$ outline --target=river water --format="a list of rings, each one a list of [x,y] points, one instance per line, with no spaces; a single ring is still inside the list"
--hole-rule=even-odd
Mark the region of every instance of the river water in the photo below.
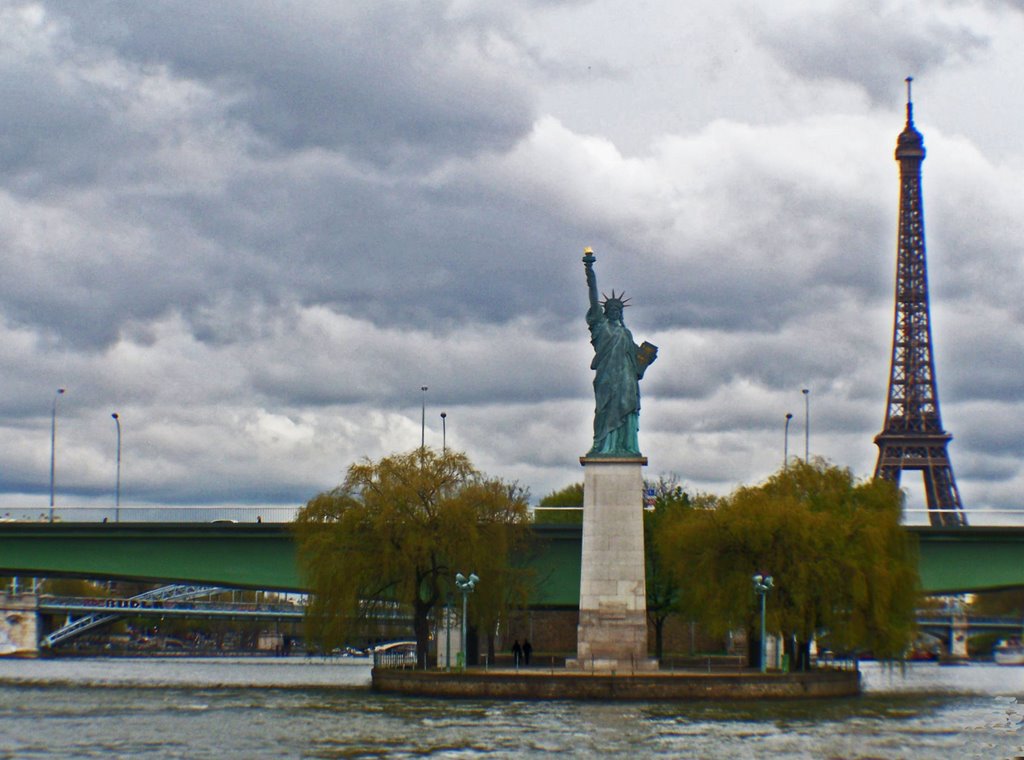
[[[777,702],[705,702],[641,703],[444,700],[377,695],[369,691],[369,665],[362,660],[295,659],[106,659],[0,660],[0,758],[401,758],[538,757],[556,753],[570,757],[817,758],[1010,758],[1024,754],[1024,669],[984,664],[948,667],[922,662],[892,671],[873,663],[862,664],[865,692],[860,698]]]

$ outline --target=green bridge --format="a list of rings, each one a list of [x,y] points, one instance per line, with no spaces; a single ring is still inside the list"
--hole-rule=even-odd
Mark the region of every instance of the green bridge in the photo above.
[[[196,583],[231,587],[289,591],[305,590],[297,568],[295,543],[288,524],[270,523],[46,523],[0,522],[0,576],[72,577]],[[920,575],[924,592],[938,594],[1024,586],[1024,527],[971,527],[957,528],[908,527],[919,539]],[[536,543],[529,560],[538,583],[532,604],[538,607],[578,607],[580,568],[580,525],[535,525]]]

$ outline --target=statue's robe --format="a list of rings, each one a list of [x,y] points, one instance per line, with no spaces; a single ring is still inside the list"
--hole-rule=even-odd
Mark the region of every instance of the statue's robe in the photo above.
[[[596,405],[594,421],[594,443],[589,455],[639,455],[637,431],[640,405],[639,380],[643,373],[638,361],[638,350],[631,333],[621,320],[609,320],[600,305],[594,303],[587,312],[587,319],[595,354],[591,367],[595,371],[594,386]]]

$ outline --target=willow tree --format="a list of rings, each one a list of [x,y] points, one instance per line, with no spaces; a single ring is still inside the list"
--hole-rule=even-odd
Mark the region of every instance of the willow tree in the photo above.
[[[468,486],[463,496],[483,512],[484,518],[477,523],[478,536],[473,556],[463,564],[481,578],[472,595],[469,607],[470,622],[480,631],[484,631],[490,663],[495,661],[495,637],[499,622],[507,617],[510,610],[526,608],[533,585],[533,572],[522,564],[522,556],[528,555],[532,536],[527,505],[528,495],[520,486],[495,479],[484,479]]]
[[[898,489],[885,480],[856,482],[849,471],[820,463],[792,465],[758,486],[741,488],[711,508],[679,511],[657,537],[663,557],[670,561],[676,577],[688,579],[680,591],[680,606],[696,616],[711,634],[723,634],[740,626],[756,632],[757,606],[751,579],[755,573],[771,574],[776,582],[768,597],[768,630],[782,633],[796,667],[805,667],[810,639],[826,633],[834,647],[871,649],[879,658],[901,655],[912,637],[919,586],[914,538],[900,527],[902,500]]]
[[[657,536],[677,518],[676,512],[693,508],[692,497],[680,486],[676,475],[660,476],[656,482],[645,482],[646,490],[655,492],[653,503],[645,506],[643,517],[646,575],[646,612],[655,634],[655,656],[660,662],[664,652],[664,627],[669,617],[680,611],[681,586],[678,576],[674,573],[675,563],[664,557]]]
[[[512,555],[528,538],[527,496],[518,487],[481,475],[463,453],[420,448],[411,452],[353,464],[339,487],[314,497],[300,512],[295,525],[300,568],[313,595],[307,612],[307,633],[327,648],[344,644],[354,628],[382,604],[401,602],[412,610],[419,666],[425,666],[430,635],[430,615],[453,589],[453,576],[458,572],[475,572],[482,578],[472,608],[478,620],[486,622],[504,613],[505,608],[522,597],[526,573],[512,566]]]

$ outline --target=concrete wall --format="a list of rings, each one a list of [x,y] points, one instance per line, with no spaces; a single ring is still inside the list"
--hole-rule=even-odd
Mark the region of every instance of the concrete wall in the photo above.
[[[860,693],[860,674],[856,671],[820,670],[808,673],[777,675],[746,674],[736,675],[681,674],[591,674],[536,670],[500,673],[480,671],[464,673],[435,673],[420,671],[374,669],[372,677],[374,691],[440,697],[537,699],[626,700],[787,699],[855,696]]]
[[[545,664],[538,658],[551,655],[562,656],[575,654],[578,618],[578,610],[524,610],[513,613],[501,632],[501,637],[497,643],[499,657],[508,655],[513,641],[528,639],[532,644],[537,664]],[[745,638],[741,637],[734,641],[708,636],[702,632],[699,625],[694,625],[678,616],[672,616],[665,622],[664,637],[665,659],[687,657],[692,655],[728,653],[741,654],[746,652]],[[648,625],[648,652],[653,656],[655,637],[653,625]]]

